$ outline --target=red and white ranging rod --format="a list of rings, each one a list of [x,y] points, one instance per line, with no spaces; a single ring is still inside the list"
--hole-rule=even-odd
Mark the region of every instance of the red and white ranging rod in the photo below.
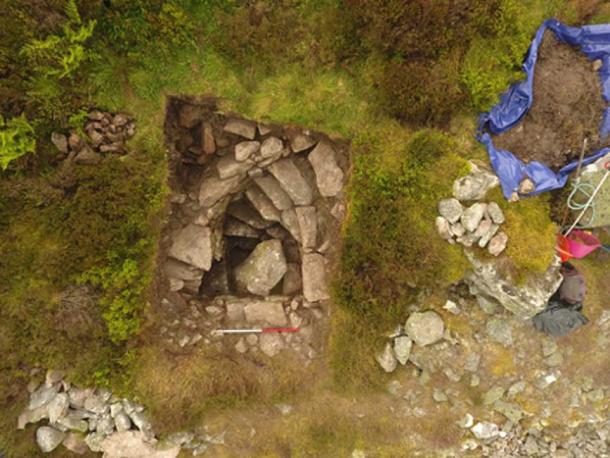
[[[219,334],[236,334],[259,333],[294,333],[299,331],[299,328],[293,328],[271,327],[266,327],[264,328],[238,329],[223,329],[215,330],[214,333]]]

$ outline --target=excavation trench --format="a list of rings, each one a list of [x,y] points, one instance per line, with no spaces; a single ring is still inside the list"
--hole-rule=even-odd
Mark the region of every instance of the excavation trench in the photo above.
[[[265,125],[230,114],[220,113],[214,100],[172,97],[168,101],[165,130],[170,157],[171,206],[167,224],[163,231],[159,263],[159,308],[168,318],[161,332],[167,343],[185,351],[198,345],[225,345],[243,354],[261,352],[271,357],[285,350],[294,350],[309,359],[320,351],[319,329],[329,314],[329,280],[332,262],[336,255],[339,228],[345,213],[344,188],[349,167],[347,146],[322,134],[291,126]],[[299,327],[299,332],[292,335],[274,334],[224,338],[214,342],[211,331],[221,328],[268,327]]]

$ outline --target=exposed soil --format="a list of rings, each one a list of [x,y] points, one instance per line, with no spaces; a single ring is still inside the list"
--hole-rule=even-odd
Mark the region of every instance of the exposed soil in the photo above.
[[[610,138],[601,139],[599,133],[604,111],[607,105],[602,96],[600,80],[592,62],[578,49],[562,43],[551,33],[545,33],[539,52],[534,79],[534,98],[533,105],[519,125],[505,133],[494,137],[494,144],[498,147],[510,151],[525,162],[539,161],[556,170],[579,157],[585,139],[587,139],[585,155],[610,144]]]

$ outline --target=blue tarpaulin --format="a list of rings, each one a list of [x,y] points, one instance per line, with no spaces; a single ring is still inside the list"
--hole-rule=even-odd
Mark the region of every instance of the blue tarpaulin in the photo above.
[[[566,165],[557,173],[542,163],[533,161],[526,164],[509,151],[495,148],[490,133],[497,134],[507,131],[520,122],[533,103],[533,91],[534,71],[540,44],[545,30],[550,29],[559,40],[574,46],[579,46],[582,52],[591,60],[601,59],[602,65],[599,71],[604,99],[610,102],[610,24],[594,25],[579,27],[567,26],[554,19],[548,19],[540,26],[531,44],[522,68],[526,74],[526,79],[511,86],[508,91],[501,95],[500,102],[488,112],[481,115],[479,122],[479,141],[486,146],[493,169],[499,178],[506,199],[518,190],[520,182],[528,176],[535,184],[533,195],[559,188],[565,186],[569,174],[577,167],[578,161]],[[599,134],[603,137],[610,133],[610,107],[605,110]],[[610,152],[610,148],[604,148],[584,158],[583,165],[590,163]]]

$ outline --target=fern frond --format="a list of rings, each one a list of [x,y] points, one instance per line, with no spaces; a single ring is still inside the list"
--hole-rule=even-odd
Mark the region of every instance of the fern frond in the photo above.
[[[81,24],[82,21],[75,0],[68,0],[64,9],[65,13],[69,20],[71,22],[75,24]]]

